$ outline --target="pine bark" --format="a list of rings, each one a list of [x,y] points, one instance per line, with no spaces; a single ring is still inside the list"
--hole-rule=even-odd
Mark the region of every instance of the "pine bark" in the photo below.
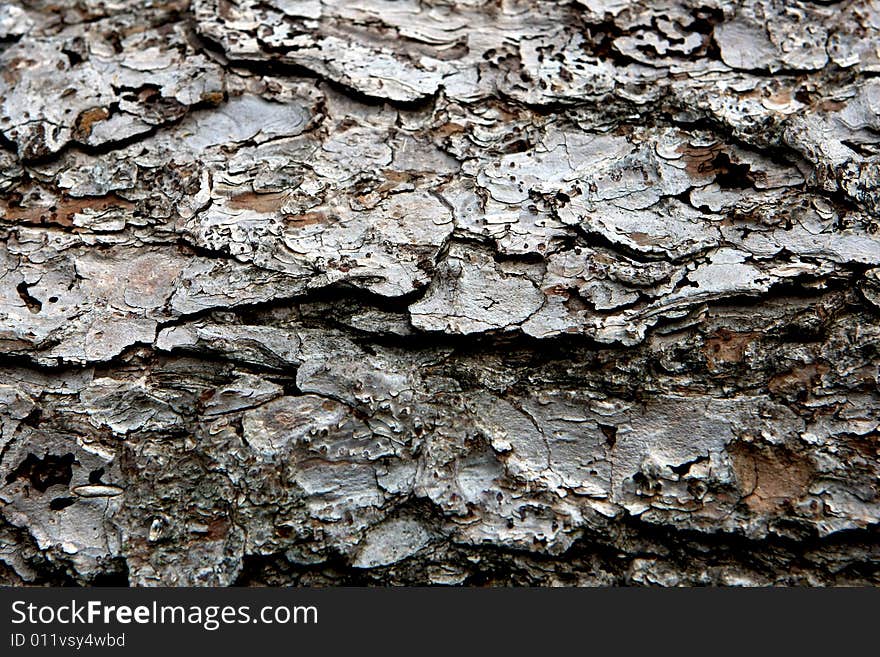
[[[254,585],[258,584],[785,585],[878,584],[880,556],[878,348],[880,341],[880,4],[873,1],[728,0],[200,0],[26,1],[0,4],[0,584]]]

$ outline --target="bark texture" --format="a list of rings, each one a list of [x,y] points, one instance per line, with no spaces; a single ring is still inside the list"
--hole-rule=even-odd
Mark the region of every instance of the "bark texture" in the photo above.
[[[0,5],[0,582],[155,585],[306,584],[880,584],[878,343],[880,332],[880,3],[761,0],[400,0],[31,0]]]

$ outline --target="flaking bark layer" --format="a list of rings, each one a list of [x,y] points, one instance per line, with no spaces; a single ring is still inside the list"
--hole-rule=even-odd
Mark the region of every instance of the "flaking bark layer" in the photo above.
[[[661,585],[878,584],[880,558],[878,343],[880,339],[880,5],[876,1],[380,0],[80,0],[68,2],[0,2],[0,583],[175,585],[288,584],[657,584]]]

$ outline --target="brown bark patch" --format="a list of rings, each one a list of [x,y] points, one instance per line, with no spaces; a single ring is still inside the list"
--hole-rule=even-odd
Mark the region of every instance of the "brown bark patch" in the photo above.
[[[230,197],[225,204],[231,209],[240,210],[252,210],[258,212],[267,213],[280,212],[288,196],[283,192],[267,193],[246,192]]]
[[[87,109],[81,112],[76,121],[75,130],[76,137],[80,139],[88,137],[91,133],[95,123],[106,120],[109,116],[109,112],[106,108],[100,107]]]
[[[19,70],[23,67],[31,65],[36,62],[19,57],[17,57],[10,60],[9,61],[0,73],[7,84],[12,85],[18,83],[21,77]]]
[[[686,170],[693,178],[705,178],[715,176],[715,170],[714,161],[720,149],[720,145],[714,145],[706,147],[693,147],[686,143],[679,146],[675,151],[681,153],[686,166]]]
[[[434,131],[436,135],[442,138],[448,137],[456,134],[460,134],[466,131],[466,128],[460,124],[453,122],[447,122]]]
[[[284,207],[288,197],[288,192],[257,193],[253,192],[247,192],[230,197],[225,203],[228,208],[236,210],[249,210],[265,214],[276,214],[282,216],[286,225],[292,227],[299,227],[317,224],[327,224],[336,221],[336,217],[322,211],[309,212],[297,215],[285,211]]]
[[[337,220],[337,218],[324,212],[312,212],[299,215],[290,215],[285,217],[286,224],[289,226],[298,227],[309,225],[322,224],[328,224]]]
[[[774,376],[768,381],[768,389],[772,393],[791,400],[804,399],[819,378],[830,370],[829,366],[823,363],[810,363]]]
[[[712,369],[724,364],[732,364],[741,362],[744,356],[746,348],[759,336],[757,332],[736,332],[721,328],[715,335],[707,340],[703,350],[708,366]]]
[[[122,210],[130,210],[134,208],[134,204],[115,195],[111,194],[103,197],[69,198],[61,197],[53,205],[22,206],[0,201],[0,219],[9,222],[38,225],[45,225],[49,224],[64,227],[73,227],[73,217],[87,210],[95,212],[105,212],[113,209]]]
[[[786,504],[796,501],[805,495],[815,473],[814,465],[809,458],[795,453],[785,448],[773,447],[759,447],[738,443],[731,446],[728,450],[744,501],[752,512],[761,513],[768,513],[776,511]]]
[[[629,237],[640,246],[659,246],[660,242],[652,236],[643,232],[636,231],[628,234]]]

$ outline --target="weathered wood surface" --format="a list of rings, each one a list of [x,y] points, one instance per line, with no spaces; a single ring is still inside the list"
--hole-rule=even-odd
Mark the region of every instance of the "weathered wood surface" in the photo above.
[[[401,0],[106,0],[0,2],[0,581],[6,583],[99,583],[227,585],[232,583],[805,584],[879,583],[878,341],[880,337],[880,3],[867,1]]]

